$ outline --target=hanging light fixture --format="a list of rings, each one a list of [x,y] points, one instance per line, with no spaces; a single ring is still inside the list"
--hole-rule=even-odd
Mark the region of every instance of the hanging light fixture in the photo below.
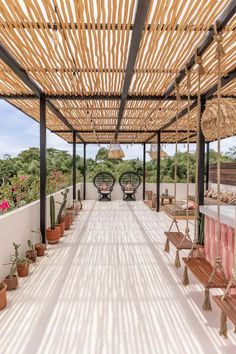
[[[123,151],[119,143],[117,142],[113,143],[111,143],[109,149],[108,153],[108,157],[112,159],[121,159],[125,156]]]
[[[151,144],[150,153],[150,157],[154,160],[158,159],[157,158],[157,144]],[[168,156],[168,155],[162,148],[161,146],[160,157],[163,158]]]

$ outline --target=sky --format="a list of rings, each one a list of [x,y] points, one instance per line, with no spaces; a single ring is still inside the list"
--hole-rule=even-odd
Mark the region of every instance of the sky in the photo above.
[[[39,124],[6,102],[1,99],[0,104],[0,159],[6,154],[10,154],[11,156],[15,156],[22,151],[30,147],[39,147]],[[55,134],[47,130],[47,147],[68,151],[72,154],[72,145],[66,142]],[[137,158],[142,159],[143,155],[143,149],[142,145],[122,145],[126,159]],[[222,140],[221,147],[222,152],[226,152],[232,146],[236,145],[236,137],[226,139]],[[99,145],[87,145],[87,157],[94,158],[99,148]],[[169,155],[174,155],[174,148],[173,143],[169,145],[164,145],[163,148]],[[79,143],[77,146],[77,154],[82,155],[82,147]],[[179,150],[183,151],[187,148],[182,144],[179,144]],[[211,143],[209,148],[216,149],[216,143]],[[195,149],[195,145],[191,145],[189,149],[193,150]],[[147,161],[149,158],[149,154],[147,154]],[[149,151],[149,146],[147,146],[147,151]],[[108,145],[100,145],[103,146],[108,147]]]

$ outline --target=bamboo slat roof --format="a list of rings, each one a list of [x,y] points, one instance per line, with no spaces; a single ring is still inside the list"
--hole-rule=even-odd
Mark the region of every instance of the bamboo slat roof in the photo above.
[[[232,0],[151,0],[142,2],[148,4],[147,14],[142,27],[141,36],[129,86],[119,127],[117,126],[118,118],[121,114],[121,101],[124,97],[124,88],[129,70],[129,58],[137,27],[136,14],[138,8],[138,0],[75,0],[0,0],[0,42],[21,67],[21,71],[27,75],[66,120],[68,124],[58,118],[57,113],[47,106],[47,127],[69,142],[73,141],[70,126],[79,132],[78,142],[109,142],[114,140],[117,129],[120,143],[156,141],[155,131],[162,130],[161,138],[162,142],[174,142],[176,138],[175,130],[176,102],[175,91],[167,92],[177,77],[195,54],[197,49],[213,32],[215,23],[232,4]],[[34,91],[17,74],[1,53],[0,48],[0,96],[39,122],[39,100]],[[222,78],[235,71],[236,65],[236,16],[234,11],[229,20],[222,28],[223,44],[225,55],[222,60]],[[216,43],[209,40],[202,55],[203,63],[206,72],[201,81],[201,95],[207,94],[217,82]],[[186,113],[187,103],[186,97],[187,93],[186,77],[183,75],[178,87],[183,98],[179,104],[179,112],[186,111],[179,119],[178,126],[180,130],[177,138],[181,141],[186,141],[187,119]],[[191,104],[196,103],[197,87],[197,65],[193,63],[191,70]],[[222,87],[222,95],[236,97],[236,77]],[[190,140],[195,141],[197,110],[196,106],[190,112]],[[215,95],[215,91],[208,98]]]

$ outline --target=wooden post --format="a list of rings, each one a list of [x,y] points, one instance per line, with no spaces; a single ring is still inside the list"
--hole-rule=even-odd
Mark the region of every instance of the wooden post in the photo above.
[[[74,129],[73,134],[73,165],[72,163],[73,167],[72,167],[73,169],[73,200],[76,200],[76,132]]]
[[[145,200],[146,184],[146,143],[144,143],[143,146],[143,200]]]
[[[46,101],[44,97],[45,96],[40,96],[40,229],[42,236],[42,242],[46,244],[46,179],[46,125]]]
[[[86,143],[84,143],[83,146],[83,152],[84,164],[83,168],[84,172],[83,177],[83,198],[85,201],[86,197]]]
[[[161,151],[161,134],[160,129],[157,133],[157,162],[156,169],[157,167],[156,180],[156,211],[159,212],[160,210],[160,171]]]

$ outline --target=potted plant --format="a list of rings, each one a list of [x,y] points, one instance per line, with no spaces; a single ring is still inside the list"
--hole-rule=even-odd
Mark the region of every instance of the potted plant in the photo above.
[[[12,263],[14,263],[16,264],[16,268],[18,276],[20,277],[24,277],[28,276],[29,270],[29,266],[30,260],[26,258],[20,258],[19,255],[19,247],[22,246],[15,243],[13,243],[14,249],[15,249],[15,253],[12,257]]]
[[[42,235],[40,230],[34,231],[33,229],[31,232],[35,233],[40,236],[39,237],[40,242],[36,243],[34,247],[37,253],[37,257],[41,257],[44,256],[45,252],[45,244],[42,243]]]
[[[17,288],[18,286],[18,278],[16,274],[16,262],[12,260],[10,264],[11,264],[11,266],[9,274],[4,280],[4,282],[7,286],[7,290],[13,290]]]
[[[60,227],[58,226],[56,226],[55,219],[55,204],[54,197],[52,196],[50,196],[50,217],[51,227],[46,229],[46,236],[49,243],[52,244],[58,243],[60,238]]]
[[[63,202],[62,200],[61,206],[59,210],[58,217],[58,223],[63,223],[64,221],[65,226],[65,230],[69,230],[71,223],[71,219],[69,214],[65,212],[67,201],[67,196],[69,192],[69,189],[65,189],[65,191],[61,193],[63,197]]]
[[[4,309],[6,307],[7,303],[6,291],[7,287],[6,283],[2,282],[0,282],[0,310]]]
[[[64,235],[65,227],[66,226],[65,223],[64,213],[66,205],[67,200],[67,196],[68,192],[64,191],[66,192],[61,192],[63,199],[62,203],[58,202],[60,205],[60,207],[58,211],[57,218],[57,224],[60,228],[60,236],[62,236]]]
[[[34,264],[36,261],[37,256],[37,252],[34,248],[34,246],[31,240],[29,240],[27,241],[29,249],[30,250],[26,251],[26,258],[30,259]]]

